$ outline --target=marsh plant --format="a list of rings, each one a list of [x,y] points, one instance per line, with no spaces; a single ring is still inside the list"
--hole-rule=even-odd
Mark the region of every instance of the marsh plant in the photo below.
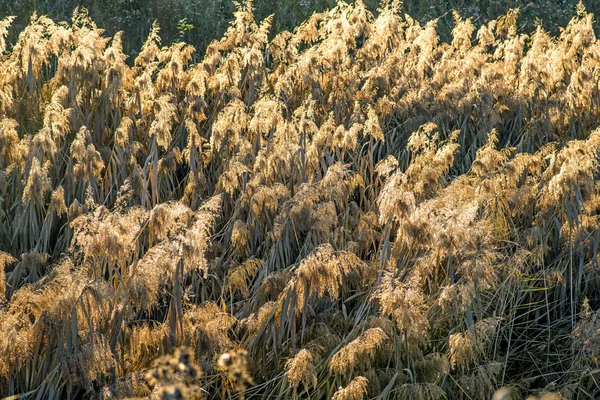
[[[398,3],[383,1],[376,17],[358,0],[310,17],[294,31],[270,36],[272,17],[257,22],[250,0],[239,4],[227,33],[201,56],[184,42],[162,47],[157,24],[134,60],[122,52],[122,34],[109,37],[79,8],[68,25],[35,15],[9,52],[5,41],[13,18],[0,20],[0,396],[129,398],[134,397],[192,398],[479,399],[511,395],[516,399],[533,395],[588,399],[599,397],[600,271],[597,258],[600,241],[600,85],[600,45],[583,5],[557,37],[540,27],[531,35],[519,33],[517,9],[476,29],[472,21],[455,14],[451,42],[439,41],[435,20],[423,26],[402,12]]]

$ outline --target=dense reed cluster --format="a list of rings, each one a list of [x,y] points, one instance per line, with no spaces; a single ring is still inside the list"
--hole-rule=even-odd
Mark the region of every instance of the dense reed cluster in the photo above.
[[[226,36],[210,45],[201,62],[192,63],[195,49],[183,43],[161,48],[157,25],[134,61],[123,54],[120,34],[107,38],[82,9],[75,12],[70,25],[35,15],[10,52],[5,52],[11,17],[0,22],[0,395],[55,396],[189,398],[488,399],[502,386],[516,399],[552,391],[569,398],[597,398],[600,394],[600,271],[597,258],[600,241],[600,87],[600,46],[592,27],[593,17],[582,8],[556,38],[539,27],[532,36],[517,33],[518,10],[477,28],[456,13],[451,42],[440,42],[434,21],[423,26],[399,11],[399,4],[383,2],[376,18],[358,1],[312,16],[297,29],[269,38],[271,18],[255,21],[251,1],[240,4]]]

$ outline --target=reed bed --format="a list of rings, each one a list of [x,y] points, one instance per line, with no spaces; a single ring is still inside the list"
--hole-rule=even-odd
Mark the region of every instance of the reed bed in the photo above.
[[[537,396],[589,399],[600,397],[600,271],[597,258],[600,241],[600,85],[600,44],[584,6],[558,36],[551,36],[540,26],[531,36],[517,32],[518,9],[477,28],[456,13],[451,42],[439,41],[435,20],[423,26],[401,11],[397,2],[383,2],[376,18],[359,0],[311,17],[295,30],[269,37],[272,17],[257,22],[250,0],[239,4],[227,34],[210,45],[202,58],[185,42],[162,47],[157,24],[134,61],[122,52],[122,34],[107,38],[82,9],[76,10],[69,25],[36,15],[8,53],[6,41],[12,18],[0,22],[0,395],[30,398],[153,398],[470,399],[497,398]]]

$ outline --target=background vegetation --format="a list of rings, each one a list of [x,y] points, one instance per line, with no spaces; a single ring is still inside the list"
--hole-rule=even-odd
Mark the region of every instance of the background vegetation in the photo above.
[[[123,39],[124,51],[134,57],[146,39],[154,21],[158,21],[161,28],[162,43],[167,45],[181,39],[196,47],[201,55],[209,42],[222,37],[229,25],[235,8],[232,0],[109,0],[105,1],[87,0],[0,0],[0,17],[13,15],[17,17],[9,36],[11,43],[16,38],[16,34],[25,27],[34,11],[41,15],[47,15],[56,21],[70,21],[73,10],[80,5],[87,8],[92,19],[111,36],[120,31],[124,32]],[[554,34],[558,33],[558,28],[565,26],[574,14],[578,0],[404,0],[401,9],[423,24],[439,17],[438,32],[443,40],[448,40],[454,24],[451,11],[456,10],[464,17],[471,17],[476,27],[505,13],[512,8],[521,8],[518,32],[532,32],[535,28],[537,20],[541,21],[545,29]],[[290,31],[315,12],[322,12],[335,6],[335,0],[256,0],[254,5],[257,19],[261,20],[271,14],[275,14],[271,32]],[[590,12],[599,15],[600,3],[594,0],[584,0],[584,4]],[[365,6],[375,14],[379,6],[379,0],[364,0]]]
[[[38,15],[8,43],[13,17],[0,19],[0,395],[28,398],[149,398],[482,399],[497,395],[517,399],[555,392],[565,398],[600,398],[600,160],[600,43],[595,36],[593,16],[580,3],[564,27],[552,35],[539,25],[527,34],[515,9],[485,23],[452,14],[452,33],[442,42],[436,19],[424,24],[401,12],[398,2],[383,3],[375,16],[363,3],[338,3],[331,10],[308,17],[292,32],[271,33],[276,17],[256,18],[251,0],[237,5],[226,33],[200,53],[182,40],[163,46],[155,24],[135,57],[123,52],[123,34],[106,35],[83,8],[67,24]]]

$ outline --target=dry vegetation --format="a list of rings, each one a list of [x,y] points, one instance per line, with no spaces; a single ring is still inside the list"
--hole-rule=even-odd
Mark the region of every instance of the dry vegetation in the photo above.
[[[93,396],[103,398],[144,397],[396,399],[484,399],[505,385],[516,399],[553,390],[568,398],[599,398],[600,268],[600,163],[600,44],[583,7],[557,38],[540,28],[530,36],[517,33],[517,10],[479,28],[457,15],[451,43],[440,43],[434,22],[422,26],[385,1],[376,19],[359,1],[311,17],[296,30],[269,39],[270,19],[255,22],[250,1],[240,5],[227,35],[210,45],[201,63],[191,63],[195,49],[183,43],[161,48],[156,26],[136,59],[127,62],[120,35],[107,39],[83,11],[76,11],[71,25],[34,16],[9,53],[4,49],[11,18],[0,21],[0,368],[0,395],[46,398]]]

